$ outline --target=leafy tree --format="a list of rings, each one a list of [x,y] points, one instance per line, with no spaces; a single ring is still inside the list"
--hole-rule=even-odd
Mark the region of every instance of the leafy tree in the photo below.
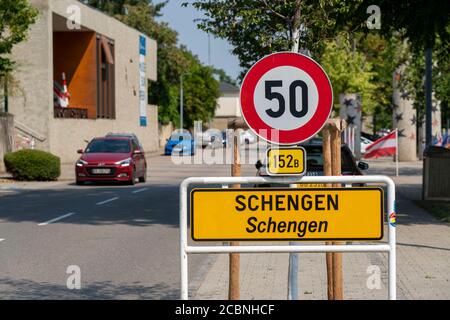
[[[210,120],[214,115],[217,104],[217,99],[219,96],[219,82],[214,79],[213,74],[214,70],[210,67],[204,66],[199,62],[198,58],[188,51],[184,51],[185,55],[191,62],[190,67],[183,78],[184,90],[184,119],[187,127],[193,127],[194,121],[199,120],[206,122]]]
[[[236,80],[232,79],[223,69],[214,68],[213,70],[213,74],[215,75],[219,82],[225,82],[233,85],[237,85]]]
[[[443,41],[441,37],[438,37],[435,52],[436,72],[434,73],[435,77],[433,81],[435,85],[436,98],[444,102],[450,102],[450,43]],[[450,38],[450,22],[445,30]]]
[[[1,0],[0,3],[0,86],[3,88],[1,97],[4,101],[5,111],[8,112],[8,107],[7,96],[22,90],[18,82],[14,77],[12,73],[15,67],[15,62],[11,57],[12,47],[26,39],[27,33],[29,28],[35,21],[39,12],[30,5],[27,0]]]
[[[27,0],[2,0],[0,3],[0,74],[3,75],[13,70],[14,66],[14,61],[7,55],[10,55],[14,45],[26,39],[27,33],[29,28],[35,21],[39,12],[30,5]]]
[[[422,52],[422,57],[426,56],[425,79],[425,89],[424,91],[427,114],[426,138],[427,144],[431,144],[431,114],[432,108],[431,103],[432,89],[431,87],[432,83],[430,75],[433,68],[431,58],[433,49],[437,47],[437,43],[440,42],[441,46],[448,47],[450,40],[450,35],[447,28],[450,23],[450,4],[448,0],[436,0],[432,2],[425,0],[400,0],[396,1],[384,0],[379,0],[377,4],[380,7],[382,15],[382,27],[380,31],[383,34],[389,36],[399,31],[403,39],[408,41],[416,57],[419,58],[417,52]],[[372,2],[369,0],[364,0],[357,10],[360,13],[354,16],[353,23],[362,25],[364,22],[363,15],[363,11]]]
[[[342,1],[336,0],[285,0],[279,1],[257,0],[196,0],[191,3],[196,8],[203,11],[206,17],[198,20],[198,27],[221,38],[227,39],[234,48],[233,53],[239,58],[242,71],[241,78],[250,67],[258,60],[268,54],[279,51],[287,51],[297,47],[301,50],[307,49],[314,53],[320,52],[323,47],[323,41],[332,38],[345,24],[344,15],[350,10],[351,6],[361,2],[361,0]]]
[[[395,1],[385,0],[380,0],[376,3],[380,8],[382,19],[380,33],[389,36],[396,32],[401,31],[400,35],[409,41],[413,50],[423,50],[427,48],[432,48],[435,46],[437,37],[440,37],[443,42],[449,42],[450,36],[446,30],[450,20],[450,4],[448,0],[435,0],[431,2],[427,0],[399,0]],[[370,0],[364,0],[358,8],[353,21],[364,27],[367,16],[365,13],[366,8],[374,2]]]
[[[346,92],[357,92],[361,93],[365,111],[374,109],[374,103],[373,94],[377,87],[372,81],[376,74],[373,70],[372,64],[368,62],[364,54],[354,49],[348,38],[342,35],[335,40],[326,42],[323,54],[319,59],[322,65],[327,72],[333,86],[335,107],[339,110],[339,94]]]
[[[410,54],[409,46],[396,35],[389,37],[384,37],[375,31],[374,33],[362,34],[356,46],[356,50],[364,55],[367,60],[372,66],[372,70],[374,75],[370,82],[377,88],[369,94],[373,103],[369,112],[373,117],[373,125],[374,131],[383,128],[388,128],[392,127],[392,111],[393,81],[393,73],[396,68],[407,61]],[[363,100],[363,111],[365,111],[366,102]]]

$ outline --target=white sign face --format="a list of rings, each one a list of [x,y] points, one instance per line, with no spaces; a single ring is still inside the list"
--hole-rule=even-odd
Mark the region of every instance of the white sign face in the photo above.
[[[330,115],[333,104],[333,91],[328,77],[319,64],[312,59],[304,55],[291,52],[280,52],[266,56],[254,64],[247,73],[241,85],[240,100],[242,116],[252,131],[261,138],[272,143],[283,145],[292,145],[300,143],[309,139],[319,132]]]
[[[316,112],[319,100],[317,86],[311,77],[304,71],[298,68],[290,66],[281,66],[270,70],[261,77],[256,86],[254,94],[254,103],[256,111],[259,116],[266,124],[275,129],[280,130],[292,130],[301,127],[310,120]]]

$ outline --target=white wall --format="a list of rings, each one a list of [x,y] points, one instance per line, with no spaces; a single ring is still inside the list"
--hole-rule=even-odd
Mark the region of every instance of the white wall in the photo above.
[[[241,115],[239,100],[239,96],[237,95],[224,95],[220,97],[219,97],[217,101],[218,106],[215,113],[215,117],[240,117]]]

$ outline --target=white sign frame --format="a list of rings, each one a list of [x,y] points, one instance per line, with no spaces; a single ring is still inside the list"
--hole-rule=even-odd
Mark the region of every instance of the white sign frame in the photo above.
[[[181,283],[180,298],[183,300],[188,300],[188,254],[231,253],[267,253],[312,252],[316,253],[331,252],[388,252],[388,298],[391,300],[396,300],[396,226],[395,215],[395,184],[392,179],[386,176],[304,176],[302,177],[200,177],[191,177],[184,180],[180,185],[180,217],[179,215],[180,241]],[[330,183],[334,184],[373,183],[384,184],[387,188],[387,204],[388,244],[352,245],[252,245],[234,246],[214,245],[206,246],[188,245],[188,189],[190,185],[197,184],[206,185],[213,184],[217,184],[221,185],[225,188],[232,184],[262,184],[265,183],[295,184],[300,183]]]

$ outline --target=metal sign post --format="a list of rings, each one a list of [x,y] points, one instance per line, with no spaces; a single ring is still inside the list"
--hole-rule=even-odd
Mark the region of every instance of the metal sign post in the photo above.
[[[229,253],[259,253],[318,252],[388,252],[388,297],[392,300],[396,300],[396,225],[394,208],[395,198],[395,184],[389,177],[383,176],[316,176],[314,177],[306,176],[301,178],[287,177],[282,178],[264,177],[193,177],[185,179],[180,186],[180,247],[181,269],[181,299],[186,300],[189,298],[188,291],[188,254]],[[265,184],[263,183],[292,184],[311,183],[326,184],[328,183],[337,184],[374,183],[387,185],[387,204],[388,232],[388,244],[330,245],[308,245],[300,246],[278,245],[255,245],[225,246],[221,245],[195,246],[188,245],[187,237],[188,231],[187,221],[188,217],[188,187],[192,185],[204,185],[257,184]]]

